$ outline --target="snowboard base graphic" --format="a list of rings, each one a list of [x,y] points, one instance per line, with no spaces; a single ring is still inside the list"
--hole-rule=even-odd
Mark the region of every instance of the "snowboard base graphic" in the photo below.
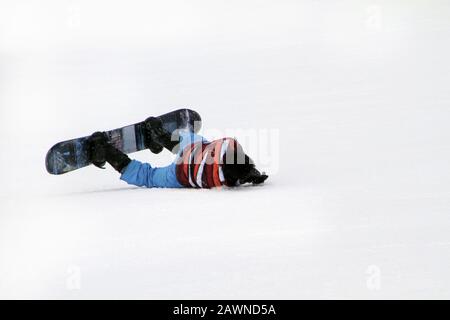
[[[91,164],[88,153],[88,140],[89,136],[78,138],[57,143],[48,152],[46,156],[46,169],[50,174],[59,175],[78,169],[85,167]],[[116,148],[127,154],[147,149],[145,145],[145,121],[105,132],[110,143]],[[188,129],[194,132],[198,132],[201,127],[201,117],[197,112],[189,109],[180,109],[158,116],[162,121],[164,129],[171,133],[178,129]]]

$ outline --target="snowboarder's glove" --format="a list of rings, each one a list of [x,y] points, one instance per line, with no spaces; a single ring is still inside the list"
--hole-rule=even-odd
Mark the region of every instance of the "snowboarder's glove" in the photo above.
[[[160,153],[164,147],[172,152],[177,152],[174,149],[178,143],[178,142],[171,140],[171,134],[163,128],[163,124],[161,119],[157,117],[148,117],[145,122],[145,143],[146,147],[150,149],[150,151],[156,154]]]
[[[245,176],[239,179],[239,182],[240,184],[251,183],[255,185],[264,183],[264,181],[269,177],[263,171],[262,175],[256,168],[252,168]]]
[[[126,166],[131,162],[130,158],[125,154],[117,149],[115,147],[108,143],[108,138],[104,132],[96,132],[88,138],[89,147],[88,152],[89,160],[96,166],[103,169],[106,162],[107,162],[116,170],[121,173]]]

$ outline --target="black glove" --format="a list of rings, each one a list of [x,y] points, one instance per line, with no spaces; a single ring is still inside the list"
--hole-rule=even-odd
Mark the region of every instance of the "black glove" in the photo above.
[[[177,150],[174,148],[178,145],[178,141],[172,141],[170,133],[166,131],[163,127],[162,120],[157,117],[149,117],[145,122],[146,133],[145,134],[145,143],[146,147],[150,149],[154,153],[159,153],[165,148],[172,152],[176,153]]]
[[[116,170],[121,173],[126,166],[132,161],[127,155],[120,151],[110,144],[108,142],[108,138],[104,132],[96,132],[90,136],[87,141],[89,145],[88,150],[88,156],[90,161],[96,166],[103,169],[106,162],[107,162]]]
[[[251,183],[255,185],[261,184],[269,177],[263,171],[262,175],[256,168],[252,168],[245,176],[239,179],[239,182],[240,184]]]

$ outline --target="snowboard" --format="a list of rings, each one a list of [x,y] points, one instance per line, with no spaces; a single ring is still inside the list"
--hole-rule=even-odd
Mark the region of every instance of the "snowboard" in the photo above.
[[[57,143],[49,150],[46,156],[46,168],[49,173],[54,175],[58,175],[73,171],[87,166],[91,164],[88,153],[88,140],[89,136],[78,138]],[[105,132],[109,142],[116,148],[127,154],[147,149],[145,142],[145,121]],[[178,129],[187,129],[197,133],[201,127],[201,117],[196,111],[188,109],[180,109],[158,116],[162,121],[163,128],[167,131],[172,134]]]

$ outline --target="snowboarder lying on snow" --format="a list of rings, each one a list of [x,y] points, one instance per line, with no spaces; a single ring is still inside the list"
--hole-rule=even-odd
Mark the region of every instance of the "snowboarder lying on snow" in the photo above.
[[[157,153],[161,152],[164,147],[177,155],[176,159],[171,165],[159,168],[153,167],[150,164],[132,160],[126,155],[107,142],[105,134],[101,132],[96,132],[89,138],[90,148],[89,157],[93,164],[102,168],[107,162],[122,175],[120,179],[132,185],[150,187],[158,187],[179,188],[183,187],[208,188],[223,186],[236,186],[247,183],[261,184],[269,177],[259,172],[252,161],[244,152],[242,147],[235,139],[225,138],[208,142],[201,136],[189,131],[179,131],[179,141],[173,141],[171,135],[162,128],[161,120],[152,116],[146,122],[147,131],[146,136],[147,145],[152,152]]]

